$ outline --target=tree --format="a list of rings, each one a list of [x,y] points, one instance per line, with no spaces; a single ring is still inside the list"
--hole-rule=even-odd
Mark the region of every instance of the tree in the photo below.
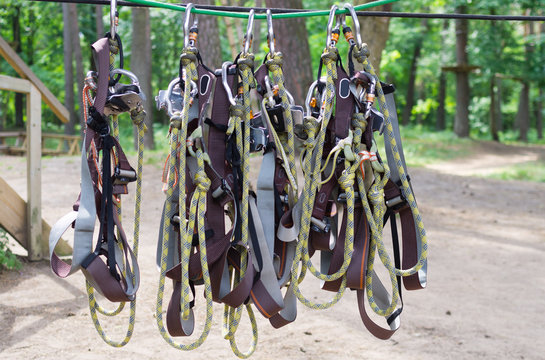
[[[199,15],[199,26],[198,47],[203,60],[204,64],[213,69],[221,68],[222,61],[220,39],[218,28],[218,17],[214,16],[205,16]],[[192,3],[204,5],[210,5],[216,2],[212,0],[194,0]]]
[[[456,113],[454,125],[454,131],[457,136],[462,137],[469,137],[469,114],[470,92],[469,80],[468,59],[467,49],[468,37],[468,21],[465,19],[456,19],[456,52],[457,66],[458,68],[456,72]],[[462,14],[466,13],[466,6],[462,5],[458,7],[456,12]]]
[[[390,17],[370,17],[365,19],[365,21],[360,21],[360,28],[362,36],[362,40],[367,43],[370,51],[369,59],[374,66],[377,72],[379,73],[383,50],[386,46],[386,43],[389,37],[389,29]],[[373,8],[373,10],[380,11],[391,11],[393,5],[389,4],[387,5],[383,5],[379,7]],[[371,2],[371,0],[360,1],[355,3],[360,4]],[[372,37],[368,35],[372,33]]]
[[[69,122],[65,124],[65,134],[74,134],[75,130],[75,125],[77,121],[77,117],[75,112],[74,95],[74,84],[73,71],[72,54],[73,50],[72,34],[70,26],[71,22],[70,17],[69,3],[63,3],[62,6],[64,27],[63,30],[64,62],[65,94],[65,105],[69,112]]]
[[[69,6],[69,25],[71,34],[72,46],[73,53],[76,66],[76,83],[78,91],[78,100],[74,103],[81,104],[83,93],[84,72],[83,67],[83,60],[80,41],[79,34],[80,33],[79,26],[77,7],[78,6],[72,2]],[[84,119],[82,112],[84,107],[80,106],[79,116],[80,130],[82,135],[85,127],[83,123]]]
[[[428,19],[422,19],[420,27],[421,31],[415,41],[412,60],[410,68],[408,84],[407,88],[406,103],[402,115],[402,125],[408,125],[410,120],[411,115],[414,103],[415,93],[415,85],[417,69],[418,62],[421,54],[423,43],[423,39],[426,32],[429,31],[428,23]]]
[[[152,71],[151,60],[151,32],[149,8],[132,8],[132,39],[131,70],[138,78],[142,90],[146,96],[144,103],[144,108],[147,114],[145,122],[148,129],[144,137],[144,144],[147,149],[154,149],[153,126],[152,128],[153,120],[153,100],[151,82],[151,75]],[[136,138],[137,134],[135,129],[135,148],[137,144]]]

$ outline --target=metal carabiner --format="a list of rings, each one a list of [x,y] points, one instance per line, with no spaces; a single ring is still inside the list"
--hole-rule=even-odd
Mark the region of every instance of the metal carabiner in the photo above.
[[[172,107],[172,103],[170,100],[171,97],[175,86],[180,83],[180,79],[177,77],[171,81],[168,86],[167,90],[166,99],[167,113],[171,118],[174,114]]]
[[[118,20],[117,9],[117,0],[111,0],[110,7],[110,35],[112,40],[114,40],[116,35],[117,25]]]
[[[227,80],[228,73],[227,75],[227,73],[229,66],[233,65],[233,63],[229,61],[227,61],[222,64],[221,72],[222,80],[222,84],[227,94],[228,98],[229,101],[232,106],[236,106],[236,102],[232,94],[232,90],[229,86]]]
[[[327,28],[327,33],[326,48],[329,48],[331,45],[332,34],[333,26],[333,22],[336,18],[336,11],[339,9],[337,5],[333,5],[331,8],[328,21]]]
[[[187,48],[188,46],[192,46],[196,45],[194,43],[190,43],[190,37],[189,39],[190,32],[189,23],[191,15],[191,12],[194,7],[194,3],[188,3],[186,6],[185,10],[184,25],[184,48]],[[198,19],[196,15],[194,15],[194,21],[192,26],[197,28],[198,23]]]
[[[305,101],[306,116],[311,116],[312,114],[312,110],[310,104],[311,101],[313,96],[314,91],[318,84],[318,80],[315,80],[310,86],[308,91],[307,94]]]
[[[245,36],[244,41],[244,45],[243,52],[244,54],[248,54],[253,38],[253,34],[254,16],[255,12],[252,8],[249,13],[248,22]]]
[[[274,56],[275,50],[275,37],[273,28],[272,17],[272,13],[270,9],[267,9],[267,19],[268,39],[269,53]]]
[[[352,4],[348,3],[344,3],[343,9],[348,9],[352,18],[353,25],[354,27],[354,31],[356,38],[356,44],[358,48],[361,48],[362,44],[361,34],[360,31],[360,25],[358,17],[354,8]]]
[[[139,86],[139,81],[136,75],[130,71],[124,69],[118,68],[110,71],[110,74],[111,76],[119,74],[124,75],[128,77],[132,80],[132,84],[135,85]]]

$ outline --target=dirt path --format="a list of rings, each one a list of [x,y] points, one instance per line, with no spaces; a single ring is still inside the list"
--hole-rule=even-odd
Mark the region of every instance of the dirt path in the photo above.
[[[404,294],[405,309],[400,330],[388,341],[376,340],[365,330],[359,318],[354,293],[350,292],[332,309],[320,312],[309,310],[300,304],[297,321],[278,331],[258,316],[259,344],[253,359],[454,359],[543,359],[545,331],[542,310],[545,306],[545,278],[540,270],[545,258],[545,184],[500,181],[448,174],[446,168],[458,169],[469,163],[465,161],[433,169],[412,169],[411,176],[430,241],[429,274],[429,289]],[[137,307],[137,321],[133,340],[123,349],[111,348],[103,343],[96,334],[89,315],[83,277],[80,273],[62,281],[54,277],[45,262],[26,264],[21,272],[0,273],[0,359],[93,359],[110,357],[118,359],[159,359],[188,357],[196,359],[235,358],[221,335],[221,307],[216,305],[213,330],[203,347],[188,354],[172,349],[159,335],[153,314],[158,276],[154,264],[155,245],[162,199],[159,183],[160,165],[146,165],[143,221],[140,261],[143,276]],[[78,157],[44,159],[43,168],[44,217],[51,223],[68,211],[78,192]],[[21,158],[0,157],[0,174],[21,194],[25,193],[25,163]],[[105,322],[105,327],[118,338],[123,334],[123,320]],[[330,295],[316,290],[310,281],[303,289],[309,296],[324,299]],[[248,343],[248,323],[243,320],[239,337],[242,350]],[[484,167],[470,162],[475,167]]]

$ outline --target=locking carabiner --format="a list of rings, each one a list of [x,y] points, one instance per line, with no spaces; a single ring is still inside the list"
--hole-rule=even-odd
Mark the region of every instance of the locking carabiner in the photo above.
[[[249,13],[248,22],[246,32],[244,39],[244,43],[243,52],[244,54],[248,54],[253,38],[253,34],[254,16],[255,12],[252,8]]]
[[[117,1],[118,0],[111,0],[110,5],[110,36],[112,40],[115,40],[117,27],[118,23]]]
[[[275,38],[272,21],[272,13],[270,9],[267,9],[267,24],[268,36],[267,36],[269,51],[270,55],[273,56],[275,52]]]
[[[339,25],[338,21],[334,30],[333,27],[333,21],[337,18],[336,15],[336,11],[339,9],[337,5],[333,5],[331,8],[328,21],[327,28],[327,33],[326,48],[332,47],[336,47],[335,46],[338,40],[338,32],[335,37],[334,31],[339,29]]]
[[[194,18],[193,24],[191,28],[189,28],[189,24],[191,15],[191,12],[194,7],[194,3],[188,3],[186,6],[184,20],[184,48],[190,47],[194,47],[196,45],[198,30],[198,19],[195,13]]]
[[[361,48],[362,44],[362,40],[361,37],[359,20],[354,8],[350,3],[345,3],[343,7],[343,9],[347,9],[349,12],[351,16],[354,28],[355,35],[356,37],[356,41],[355,45],[359,48]],[[343,23],[343,31],[344,32],[346,37],[345,29],[346,29],[350,30],[351,29],[347,26],[345,20]],[[347,41],[349,41],[350,45],[354,45],[350,41],[348,37],[347,36]],[[353,37],[352,40],[353,42]]]
[[[221,72],[222,80],[222,84],[227,94],[229,102],[230,102],[231,106],[235,106],[236,102],[232,94],[232,90],[229,86],[227,80],[227,75],[228,69],[233,63],[229,61],[227,61],[222,64]]]

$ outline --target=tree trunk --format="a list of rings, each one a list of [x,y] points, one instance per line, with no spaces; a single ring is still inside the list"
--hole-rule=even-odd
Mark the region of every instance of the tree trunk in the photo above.
[[[148,129],[144,137],[144,144],[147,149],[154,149],[153,126],[153,99],[151,87],[151,74],[152,70],[151,63],[151,28],[150,23],[149,8],[132,8],[132,27],[133,31],[132,38],[131,71],[138,77],[141,88],[146,96],[146,100],[144,103],[144,108],[147,114],[145,122]],[[136,135],[135,131],[135,149],[137,146]]]
[[[459,69],[456,73],[457,86],[456,89],[456,113],[454,125],[454,131],[457,136],[462,137],[469,137],[469,111],[470,97],[469,74],[467,70],[463,69]],[[467,47],[468,37],[468,21],[465,19],[456,19],[456,50],[457,66],[463,67],[468,65]],[[466,6],[459,6],[456,12],[462,14],[466,12]]]
[[[519,132],[519,140],[526,142],[528,140],[527,135],[530,123],[530,85],[528,80],[524,80],[522,84],[517,115],[517,120]],[[527,72],[531,72],[531,65],[530,60],[533,55],[534,49],[532,36],[535,34],[533,22],[527,22],[524,27],[525,43],[525,58],[529,60],[525,63],[526,65]],[[524,15],[530,15],[529,9]]]
[[[21,10],[21,6],[19,5],[15,7],[15,12],[12,18],[13,44],[14,51],[19,54],[22,52],[21,37],[21,29],[20,22]],[[24,94],[17,92],[15,94],[15,127],[20,128],[24,128],[23,111],[24,113]]]
[[[75,60],[76,68],[76,83],[78,91],[78,99],[74,102],[79,105],[80,110],[78,113],[80,128],[80,133],[82,134],[85,127],[84,122],[83,110],[83,106],[81,106],[83,93],[83,89],[84,75],[82,54],[79,34],[80,32],[79,27],[77,6],[74,2],[69,5],[70,27],[72,42],[72,47]]]
[[[539,94],[538,99],[537,99],[535,108],[536,114],[536,126],[538,140],[543,138],[543,101],[544,93],[542,88],[539,89]]]
[[[222,61],[220,39],[218,28],[218,17],[214,16],[199,16],[199,20],[198,29],[199,27],[198,41],[197,45],[200,53],[203,59],[204,64],[213,69],[217,69],[221,67]],[[210,0],[194,0],[193,3],[197,5],[214,5],[216,1]]]
[[[528,140],[527,136],[529,125],[529,93],[530,87],[528,82],[523,82],[520,94],[519,103],[517,114],[519,133],[518,139],[525,142]]]
[[[77,119],[74,106],[74,87],[72,55],[73,54],[72,43],[73,45],[70,26],[70,18],[69,3],[62,3],[63,19],[63,36],[64,58],[65,91],[65,105],[69,112],[69,122],[65,124],[64,130],[65,134],[74,134],[75,126]]]
[[[389,26],[390,18],[384,17],[373,17],[361,18],[360,16],[360,32],[362,36],[362,41],[368,44],[370,52],[369,60],[373,65],[378,75],[380,72],[380,65],[383,51],[386,45],[386,43],[389,37]],[[373,8],[372,10],[381,11],[391,11],[393,5],[389,4]],[[364,0],[366,1],[359,0],[354,3],[354,5],[359,5],[365,3],[371,2],[371,0]]]
[[[439,79],[438,100],[438,104],[436,124],[436,130],[441,131],[446,129],[446,117],[445,110],[446,88],[446,82],[447,84],[446,73],[442,70]]]
[[[438,100],[438,104],[436,124],[436,129],[440,131],[446,129],[446,116],[445,107],[446,91],[447,81],[446,72],[441,71],[439,79]],[[443,43],[445,43],[449,26],[449,20],[445,19],[443,22],[443,29],[441,37]],[[441,56],[441,65],[445,65],[448,60],[448,54],[446,51],[442,51]]]
[[[274,20],[273,23],[276,41],[276,50],[282,52],[284,55],[283,59],[284,63],[283,69],[285,78],[286,87],[292,94],[297,104],[303,104],[308,88],[313,80],[311,60],[308,39],[308,35],[304,18],[297,19],[282,19]],[[285,8],[295,8],[302,9],[303,5],[301,0],[265,0],[266,7]]]
[[[98,39],[104,36],[105,32],[104,30],[103,13],[103,6],[101,5],[96,5],[95,8],[95,24],[96,28],[97,38]]]
[[[427,28],[427,19],[422,19],[421,26],[422,32],[416,40],[414,47],[413,55],[409,72],[409,76],[407,88],[406,104],[403,110],[402,119],[402,125],[408,125],[410,121],[413,105],[414,107],[415,93],[415,85],[417,69],[417,66],[421,53],[424,33]]]
[[[499,141],[499,133],[497,125],[498,123],[496,110],[497,106],[496,104],[498,100],[496,94],[496,78],[494,74],[493,74],[490,81],[490,111],[489,109],[490,115],[490,129],[493,141]]]

